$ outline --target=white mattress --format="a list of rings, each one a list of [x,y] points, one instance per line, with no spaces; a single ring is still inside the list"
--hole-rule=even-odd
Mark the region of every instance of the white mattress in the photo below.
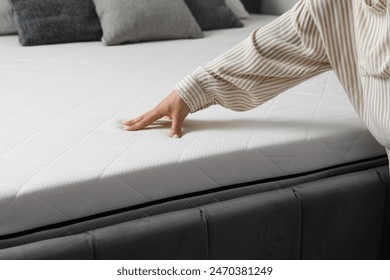
[[[180,139],[167,138],[168,127],[132,132],[122,132],[120,121],[135,117],[149,109],[170,92],[175,83],[192,71],[242,40],[255,28],[273,18],[269,16],[255,16],[245,22],[246,28],[205,32],[205,39],[169,41],[107,47],[98,42],[29,47],[20,47],[15,36],[0,37],[0,235],[7,235],[39,227],[173,196],[215,188],[221,186],[300,173],[381,155],[385,152],[368,132],[357,116],[333,73],[329,72],[306,82],[256,109],[242,113],[236,113],[217,106],[189,116],[184,128],[184,137]]]

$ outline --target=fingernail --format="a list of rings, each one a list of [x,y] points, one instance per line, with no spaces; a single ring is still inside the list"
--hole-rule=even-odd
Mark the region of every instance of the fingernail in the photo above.
[[[177,134],[175,134],[171,137],[174,138],[179,138],[181,137]]]
[[[124,129],[123,130],[127,131],[128,129],[128,127],[126,126],[122,128]]]

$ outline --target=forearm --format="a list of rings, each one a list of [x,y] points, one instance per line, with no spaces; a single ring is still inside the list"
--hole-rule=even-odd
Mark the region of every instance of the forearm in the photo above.
[[[174,87],[189,107],[192,112],[202,109],[214,104],[219,104],[227,108],[238,111],[248,110],[258,106],[289,88],[311,77],[330,69],[329,63],[325,52],[322,46],[320,37],[315,32],[316,28],[305,6],[306,2],[302,1],[293,9],[270,24],[252,33],[248,38],[232,49],[205,66],[198,69]]]

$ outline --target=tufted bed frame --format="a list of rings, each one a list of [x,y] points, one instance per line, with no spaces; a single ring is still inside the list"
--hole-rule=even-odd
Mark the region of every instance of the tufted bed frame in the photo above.
[[[18,234],[0,238],[0,259],[184,259],[388,259],[390,255],[390,191],[389,169],[386,155],[368,159],[274,179],[265,179],[252,182],[225,186],[212,191],[201,191],[195,194],[178,196],[173,199],[165,199],[106,213],[57,224]],[[261,4],[255,0],[245,0],[244,4],[251,13],[265,12],[278,14],[292,5],[294,1],[265,1]]]

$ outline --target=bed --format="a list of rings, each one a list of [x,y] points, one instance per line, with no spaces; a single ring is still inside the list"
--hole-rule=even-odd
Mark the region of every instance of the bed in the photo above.
[[[106,47],[98,42],[62,44],[22,48],[15,35],[0,37],[0,259],[378,259],[389,258],[389,170],[386,152],[371,135],[357,116],[333,72],[325,73],[289,90],[258,108],[247,112],[235,113],[216,106],[189,116],[181,139],[168,138],[169,120],[162,120],[149,129],[130,133],[121,130],[120,122],[143,113],[165,96],[180,79],[244,39],[254,29],[271,21],[275,15],[252,14],[243,28],[207,31],[203,39],[164,41]],[[259,12],[252,6],[254,1],[243,1],[251,12]]]

